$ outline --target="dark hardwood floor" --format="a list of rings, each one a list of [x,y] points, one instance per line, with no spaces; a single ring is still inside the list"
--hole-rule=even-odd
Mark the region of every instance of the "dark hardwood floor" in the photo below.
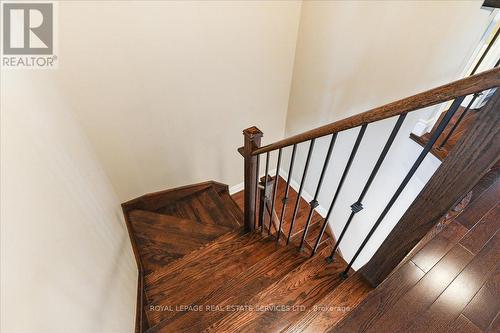
[[[335,327],[330,328],[330,332],[498,332],[499,326],[500,294],[500,232],[500,184],[499,169],[498,165],[485,175],[468,196],[469,203],[463,211],[446,224],[443,230],[430,240],[363,301],[357,308]]]

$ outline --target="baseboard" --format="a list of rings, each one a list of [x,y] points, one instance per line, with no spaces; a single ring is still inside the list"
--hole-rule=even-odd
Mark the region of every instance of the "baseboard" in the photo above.
[[[244,190],[244,182],[242,182],[233,186],[229,187],[229,194],[232,195],[239,192]]]
[[[321,205],[316,206],[316,210],[319,214],[321,217],[325,218],[328,210]],[[313,196],[305,190],[303,188],[301,195],[301,196],[306,202],[310,202],[313,198]],[[294,179],[291,179],[290,184],[291,187],[298,193],[299,188],[301,184],[297,183]],[[288,179],[288,174],[285,170],[281,169],[280,170],[280,174],[279,172],[280,177],[284,179]]]
[[[240,183],[230,187],[229,190],[230,195],[237,193],[244,190],[244,182]],[[327,214],[327,209],[321,205],[316,206],[316,212],[323,218],[325,218]],[[306,202],[310,202],[313,198],[311,194],[304,190],[302,190],[301,196]],[[336,243],[336,238],[332,228],[328,223],[326,231],[330,236]],[[301,185],[292,179],[290,182],[290,186],[298,193],[299,186]],[[285,170],[280,168],[279,176],[284,179],[288,179],[288,174]],[[276,168],[268,172],[269,175],[276,175]],[[259,178],[263,177],[266,173],[262,173]],[[339,247],[338,252],[342,255]]]
[[[144,272],[136,241],[134,234],[132,225],[129,219],[126,203],[122,204],[122,210],[129,237],[132,247],[137,267],[138,274],[137,287],[136,310],[134,333],[141,333],[146,331],[150,327],[147,321],[147,317],[145,313],[145,308],[144,281]]]
[[[240,182],[242,183],[239,183],[230,187],[229,188],[229,194],[232,195],[239,192],[244,190],[244,182]],[[276,173],[276,169],[271,169],[273,170],[269,170],[268,173],[270,175],[275,175]],[[265,172],[259,175],[259,179],[265,176]]]
[[[415,125],[411,133],[412,133],[418,136],[422,136],[424,134],[429,132],[432,128],[436,121],[435,117],[430,119],[419,119]]]

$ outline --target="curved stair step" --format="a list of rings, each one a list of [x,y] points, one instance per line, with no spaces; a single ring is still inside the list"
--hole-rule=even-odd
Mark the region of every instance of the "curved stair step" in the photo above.
[[[276,251],[280,247],[272,239],[264,238],[259,234],[251,232],[224,244],[217,241],[217,246],[198,250],[198,256],[180,259],[174,270],[169,265],[160,272],[155,272],[154,280],[149,278],[146,284],[146,297],[150,306],[146,311],[149,321],[153,326],[164,320],[173,318],[180,315],[178,311],[169,311],[183,305],[189,305],[217,288],[239,274]],[[158,311],[158,307],[168,311]]]
[[[336,288],[320,300],[316,309],[312,308],[298,318],[282,331],[282,333],[314,332],[316,333],[327,332],[350,313],[353,309],[361,303],[373,288],[369,284],[359,273],[355,273],[343,282]]]
[[[217,225],[200,224],[193,221],[142,210],[134,210],[128,213],[129,220],[134,229],[138,248],[146,273],[163,268],[167,264],[199,248],[208,243],[213,241],[222,235],[231,231],[231,228]]]
[[[249,300],[261,291],[290,272],[308,259],[307,257],[297,251],[296,247],[289,246],[285,247],[281,246],[277,250],[267,257],[257,263],[229,281],[222,283],[220,287],[209,294],[196,301],[195,304],[202,305],[202,311],[192,311],[186,312],[173,320],[164,320],[150,332],[191,332],[195,333],[200,332],[207,327],[221,319],[226,315],[226,311],[237,305],[247,305]],[[261,243],[254,243],[257,246]]]
[[[322,227],[324,220],[325,219],[320,219],[315,223],[311,225],[308,231],[308,233],[306,237],[306,244],[310,247],[311,251],[313,249]],[[333,241],[333,240],[327,232],[325,231],[322,237],[319,245],[317,251],[321,251],[324,248],[329,245],[332,245]]]
[[[280,332],[292,321],[297,319],[343,281],[340,274],[347,265],[339,256],[333,263],[329,264],[324,260],[331,250],[329,246],[283,277],[259,293],[248,302],[255,309],[266,309],[262,311],[252,311],[232,312],[216,323],[202,332]],[[286,306],[290,311],[282,311]]]
[[[232,213],[233,207],[227,199],[227,198],[223,201],[220,194],[212,187],[208,187],[165,205],[156,209],[155,211],[162,214],[171,215],[179,217],[186,217],[204,224],[212,224],[230,227],[240,227],[242,219],[238,219],[238,215]]]
[[[224,191],[222,192],[218,192],[219,195],[224,204],[228,210],[228,211],[236,220],[240,226],[243,226],[244,222],[244,217],[243,212],[241,209],[231,196],[228,191]]]

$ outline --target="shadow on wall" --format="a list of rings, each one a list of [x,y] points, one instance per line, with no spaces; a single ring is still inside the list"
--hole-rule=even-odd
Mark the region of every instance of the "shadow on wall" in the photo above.
[[[1,332],[36,332],[40,331],[61,332],[132,332],[134,326],[137,278],[137,269],[117,197],[80,126],[54,84],[50,71],[2,71],[1,138],[1,257],[2,319]]]

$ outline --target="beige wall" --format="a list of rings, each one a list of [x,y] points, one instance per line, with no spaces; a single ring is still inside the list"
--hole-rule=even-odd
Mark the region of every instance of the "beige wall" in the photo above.
[[[9,71],[1,71],[1,232],[1,330],[6,333],[65,332],[133,332],[135,310],[137,270],[117,197],[80,126],[52,80],[50,71],[21,70]]]
[[[457,78],[485,28],[488,12],[480,9],[482,1],[307,1],[303,3],[287,122],[287,135],[327,122],[333,121],[412,94],[422,90]]]
[[[243,144],[242,129],[255,124],[264,131],[268,141],[283,138],[301,2],[295,1],[240,1],[202,2],[138,1],[106,2],[70,1],[61,2],[60,43],[61,47],[60,68],[54,73],[67,102],[74,110],[122,201],[153,191],[213,179],[232,185],[240,183],[243,177],[242,157],[235,150]]]
[[[303,1],[286,128],[287,136],[367,110],[458,78],[486,27],[490,19],[487,11],[480,9],[481,1]],[[434,110],[428,109],[409,115],[379,174],[364,201],[365,209],[356,216],[341,247],[346,259],[351,257],[416,158],[421,149],[407,137],[420,118],[427,118]],[[395,118],[369,126],[360,150],[333,211],[331,225],[338,236],[350,213],[350,205],[355,202],[394,124]],[[385,220],[354,267],[357,268],[367,261],[440,163],[430,155],[426,160]],[[325,208],[329,206],[358,130],[340,133],[320,201]],[[313,194],[329,138],[317,143],[306,191]],[[306,147],[300,147],[294,178],[300,180]]]
[[[283,137],[301,2],[260,2],[78,1],[60,1],[59,6],[59,68],[55,70],[2,70],[1,126],[1,332],[131,332],[134,326],[137,272],[119,203],[144,193],[184,184],[214,179],[233,185],[242,181],[243,163],[235,149],[243,143],[241,131],[252,124],[261,127],[270,141]]]

